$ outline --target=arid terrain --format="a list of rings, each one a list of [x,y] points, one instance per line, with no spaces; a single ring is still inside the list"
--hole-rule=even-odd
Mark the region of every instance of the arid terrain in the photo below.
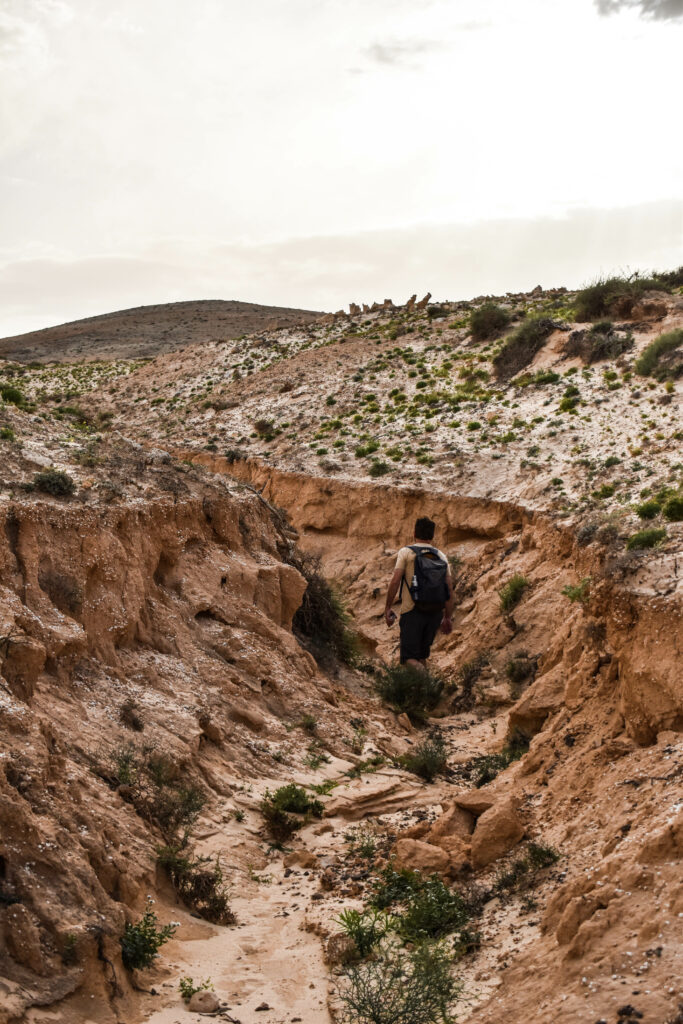
[[[240,1024],[419,1024],[452,1019],[473,1024],[679,1024],[683,1019],[683,276],[680,271],[646,282],[621,280],[598,296],[558,289],[456,302],[352,305],[349,313],[295,316],[233,332],[215,322],[205,336],[145,311],[137,350],[134,310],[119,349],[111,335],[64,333],[60,350],[28,345],[0,366],[2,641],[0,649],[0,1023],[196,1024],[204,1012]],[[425,513],[437,522],[436,541],[452,563],[456,602],[453,632],[436,640],[423,702],[399,692],[397,629],[384,624],[384,598],[398,549]],[[414,993],[421,1009],[389,1017],[389,1003]]]
[[[86,360],[150,359],[162,353],[218,339],[236,338],[258,330],[287,327],[315,319],[319,314],[309,311],[235,301],[206,300],[151,305],[113,312],[11,337],[0,339],[0,358],[22,362],[80,362]]]

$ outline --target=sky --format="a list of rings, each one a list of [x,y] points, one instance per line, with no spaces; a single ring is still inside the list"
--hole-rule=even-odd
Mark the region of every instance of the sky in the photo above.
[[[429,291],[438,299],[584,283],[602,274],[678,266],[683,262],[683,135],[680,131],[680,55],[683,50],[683,0],[251,0],[5,0],[0,0],[0,337],[139,304],[202,298],[223,298],[326,310]]]

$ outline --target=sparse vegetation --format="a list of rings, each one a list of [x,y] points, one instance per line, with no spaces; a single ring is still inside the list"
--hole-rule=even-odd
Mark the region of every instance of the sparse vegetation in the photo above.
[[[33,480],[33,489],[58,497],[66,497],[72,495],[76,489],[76,484],[72,477],[64,471],[53,469],[48,469],[35,474]]]
[[[179,988],[181,996],[184,1002],[188,1003],[195,993],[201,991],[213,991],[214,987],[209,976],[195,985],[194,981],[192,977],[185,977],[180,979],[179,984]]]
[[[590,594],[591,577],[585,577],[577,585],[566,585],[562,590],[562,594],[568,598],[572,603],[577,602],[584,604],[588,601]]]
[[[585,365],[590,365],[603,360],[613,360],[631,350],[634,345],[633,335],[629,332],[619,332],[611,321],[605,320],[597,323],[589,330],[578,330],[571,332],[565,345],[565,354],[570,357],[579,357]]]
[[[627,542],[627,550],[643,550],[658,547],[663,543],[667,536],[667,532],[665,528],[653,528],[644,529],[632,535]]]
[[[527,845],[524,855],[513,860],[509,866],[500,871],[494,884],[494,892],[499,894],[512,892],[528,886],[533,880],[537,872],[556,863],[561,855],[554,848],[544,843],[537,843],[531,840]]]
[[[452,956],[443,944],[422,943],[410,951],[402,949],[396,944],[382,950],[375,958],[347,968],[340,989],[344,1024],[454,1024],[451,1008],[463,988],[451,973]]]
[[[479,342],[499,337],[509,324],[511,319],[509,311],[493,302],[487,302],[471,313],[470,320],[470,328],[472,339]]]
[[[439,734],[434,734],[418,744],[409,752],[399,757],[399,763],[408,770],[428,782],[432,782],[437,775],[443,771],[447,763],[447,754],[443,740]]]
[[[493,358],[493,365],[498,379],[509,379],[526,367],[541,348],[555,328],[554,321],[547,317],[534,317],[526,320],[506,339],[501,349]]]
[[[393,923],[391,917],[385,913],[374,908],[368,908],[361,912],[355,909],[347,909],[341,912],[337,920],[343,931],[353,940],[359,958],[366,958],[374,948],[387,934]]]
[[[375,688],[384,701],[398,711],[407,713],[412,719],[423,722],[428,712],[436,708],[444,688],[444,684],[442,679],[426,670],[419,669],[409,665],[397,665],[383,667],[375,681]]]
[[[123,935],[120,940],[123,964],[128,970],[149,968],[158,956],[158,951],[175,933],[177,926],[173,923],[158,927],[159,922],[156,914],[152,908],[152,901],[148,900],[147,910],[141,919],[133,924],[126,922]]]
[[[283,842],[288,839],[305,824],[306,819],[311,816],[321,818],[325,807],[320,801],[310,797],[302,787],[291,783],[279,788],[272,794],[267,790],[260,806],[269,832],[277,842]]]
[[[648,345],[637,359],[634,366],[635,372],[641,376],[648,377],[652,376],[660,380],[671,379],[683,375],[683,353],[678,353],[683,345],[683,328],[679,328],[661,335]]]
[[[529,749],[528,739],[519,734],[515,733],[508,740],[502,750],[498,753],[483,755],[474,758],[468,763],[474,777],[475,786],[479,788],[489,783],[502,771],[515,761],[520,759]]]
[[[509,614],[519,603],[530,584],[527,578],[523,574],[515,573],[510,579],[499,591],[501,609],[505,614]]]
[[[577,322],[596,321],[612,316],[628,319],[636,304],[647,290],[669,290],[662,279],[643,277],[636,273],[628,277],[618,276],[598,279],[578,292],[574,302],[574,311]]]
[[[288,555],[288,561],[306,578],[307,586],[300,606],[293,619],[293,630],[309,643],[314,654],[321,660],[335,658],[352,665],[357,655],[357,639],[349,624],[350,617],[339,594],[323,575],[319,557],[307,554],[296,553]]]
[[[183,902],[204,919],[217,924],[227,925],[234,924],[236,920],[235,916],[229,905],[229,896],[219,859],[214,860],[210,857],[194,857],[187,847],[187,839],[183,838],[177,844],[160,847],[157,851],[157,863],[167,871],[176,891]]]
[[[144,723],[138,705],[132,697],[128,697],[123,703],[120,708],[119,717],[123,724],[134,731],[141,732],[144,728]]]

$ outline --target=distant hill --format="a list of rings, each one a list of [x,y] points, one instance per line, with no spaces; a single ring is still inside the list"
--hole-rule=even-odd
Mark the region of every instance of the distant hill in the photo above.
[[[284,328],[310,322],[320,316],[320,312],[235,301],[201,300],[142,306],[87,318],[57,326],[0,339],[0,358],[21,362],[73,362],[87,360],[150,358],[191,345],[213,340],[235,338],[263,330]]]

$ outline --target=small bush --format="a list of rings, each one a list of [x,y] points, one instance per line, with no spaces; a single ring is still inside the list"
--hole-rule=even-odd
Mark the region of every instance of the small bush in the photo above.
[[[340,914],[337,920],[345,934],[352,938],[359,957],[364,958],[368,956],[373,949],[387,934],[392,925],[392,919],[386,914],[373,908],[363,910],[362,913],[355,909],[347,909]]]
[[[0,440],[7,441],[15,441],[15,433],[13,429],[9,426],[5,426],[0,429]]]
[[[304,789],[293,783],[278,788],[272,795],[268,789],[261,803],[261,811],[265,819],[267,827],[270,833],[277,842],[283,842],[291,837],[305,822],[301,816],[321,818],[324,811],[324,806],[321,801],[311,798]]]
[[[175,845],[171,845],[159,848],[157,852],[157,863],[167,870],[177,893],[184,903],[205,920],[218,924],[227,925],[234,924],[236,920],[235,916],[229,905],[228,893],[219,859],[213,861],[209,856],[195,857],[186,849],[185,842]]]
[[[584,604],[588,601],[590,594],[590,589],[591,577],[585,577],[576,585],[566,585],[562,590],[562,594],[568,598],[572,603],[577,602]]]
[[[150,900],[146,911],[142,918],[135,924],[126,923],[123,935],[120,940],[122,952],[122,961],[127,970],[142,969],[150,967],[158,955],[159,948],[169,940],[175,932],[177,925],[169,924],[158,928],[158,918],[152,909]]]
[[[660,545],[667,538],[667,529],[655,527],[642,530],[631,536],[627,542],[627,550],[637,550],[654,548]]]
[[[507,614],[513,610],[520,601],[524,593],[530,585],[529,581],[521,574],[516,573],[511,578],[499,591],[500,603],[502,611]]]
[[[510,313],[502,307],[492,302],[486,302],[480,308],[473,311],[470,317],[470,328],[472,339],[478,342],[499,337],[509,324],[511,319]]]
[[[529,750],[529,744],[526,738],[518,734],[515,734],[507,741],[501,752],[492,754],[478,756],[470,761],[469,765],[474,775],[475,787],[480,788],[492,781],[502,771],[515,761],[520,759]]]
[[[272,440],[275,435],[275,427],[274,423],[271,419],[261,418],[254,421],[254,428],[258,436],[262,439],[268,441]]]
[[[201,991],[214,991],[214,986],[209,977],[195,985],[192,977],[180,978],[179,985],[180,995],[187,1004],[195,993]]]
[[[521,857],[517,858],[506,868],[499,873],[494,884],[494,892],[498,893],[511,892],[528,886],[538,871],[550,866],[558,861],[560,854],[548,844],[528,842],[525,854]]]
[[[664,518],[672,522],[678,522],[683,521],[683,496],[671,496],[666,502],[663,507],[662,511]]]
[[[17,388],[11,385],[2,385],[0,388],[0,398],[5,402],[20,407],[24,406],[26,403],[25,395]]]
[[[293,631],[308,641],[314,654],[320,660],[334,658],[351,665],[357,656],[358,645],[357,636],[349,627],[350,617],[338,592],[323,576],[319,557],[296,552],[289,554],[287,560],[306,578],[307,586],[300,606],[293,618]]]
[[[139,708],[133,698],[129,697],[122,704],[119,711],[119,716],[120,720],[124,725],[133,730],[138,732],[144,730],[144,724],[139,712]]]
[[[424,720],[427,713],[436,707],[442,694],[444,686],[443,680],[427,671],[408,665],[385,666],[375,680],[375,688],[384,701],[400,712],[405,712],[412,718],[419,721]]]
[[[536,668],[536,660],[521,654],[516,657],[509,660],[506,666],[506,675],[511,684],[517,685],[527,681],[535,674]]]
[[[390,472],[391,467],[385,461],[374,459],[371,463],[368,472],[371,477],[376,478],[384,475]]]
[[[637,506],[636,511],[640,519],[647,520],[652,520],[660,513],[661,507],[658,501],[654,500],[649,500]]]
[[[35,474],[33,480],[33,487],[38,491],[60,497],[72,495],[76,489],[75,481],[66,472],[53,469],[49,469]]]
[[[405,904],[405,908],[396,919],[396,929],[405,941],[416,942],[443,937],[466,924],[469,914],[465,901],[456,890],[448,888],[436,875],[426,879],[420,878],[419,884],[412,889]]]
[[[647,290],[660,290],[667,287],[661,280],[640,277],[637,273],[627,278],[618,276],[599,279],[578,292],[574,302],[575,319],[580,322],[600,320],[612,316],[626,318],[630,316],[633,308]]]
[[[677,377],[683,375],[683,352],[679,356],[678,351],[683,345],[683,327],[663,334],[658,337],[646,347],[634,364],[635,372],[641,376],[653,376],[660,380]]]
[[[431,782],[446,767],[447,761],[446,749],[442,739],[438,734],[416,745],[414,749],[399,758],[399,763],[409,771],[419,776],[427,782]]]
[[[343,1007],[343,1024],[452,1024],[455,1019],[449,1010],[462,990],[461,983],[451,976],[452,955],[443,945],[425,943],[408,952],[396,945],[382,951],[380,955],[362,964],[350,966],[345,973],[339,992]]]
[[[634,347],[634,339],[631,333],[618,332],[611,321],[603,321],[596,324],[589,330],[577,330],[570,333],[564,348],[564,354],[569,357],[579,357],[586,366],[605,360],[614,360]]]
[[[554,321],[546,316],[526,319],[505,341],[502,348],[493,359],[493,365],[498,379],[507,379],[518,373],[531,363],[535,355],[544,345],[546,341],[555,328]]]

